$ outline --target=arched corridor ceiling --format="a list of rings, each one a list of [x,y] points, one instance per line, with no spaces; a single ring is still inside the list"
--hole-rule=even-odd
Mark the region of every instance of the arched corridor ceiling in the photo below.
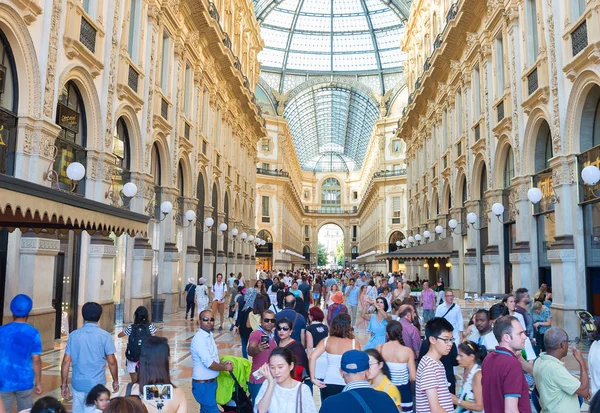
[[[412,0],[253,0],[257,19],[261,25],[261,35],[266,45],[258,57],[261,62],[261,77],[274,93],[279,104],[286,107],[278,109],[288,121],[302,169],[314,171],[353,171],[361,168],[376,121],[380,115],[377,100],[355,87],[356,82],[364,85],[380,96],[388,95],[397,84],[403,80],[402,71],[405,57],[399,47]],[[303,90],[304,83],[311,80],[311,85]],[[287,96],[293,89],[292,96],[286,104]]]
[[[360,169],[376,122],[379,117],[379,109],[377,103],[363,91],[333,83],[311,86],[294,95],[285,108],[284,115],[288,122],[298,157],[302,168],[316,172],[348,172]]]

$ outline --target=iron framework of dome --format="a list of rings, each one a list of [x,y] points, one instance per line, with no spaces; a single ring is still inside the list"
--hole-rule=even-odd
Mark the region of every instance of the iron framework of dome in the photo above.
[[[379,109],[375,101],[363,91],[334,83],[325,83],[304,89],[290,99],[284,111],[284,116],[288,122],[301,167],[314,172],[350,172],[361,168],[368,145],[368,141],[372,134],[379,115]]]

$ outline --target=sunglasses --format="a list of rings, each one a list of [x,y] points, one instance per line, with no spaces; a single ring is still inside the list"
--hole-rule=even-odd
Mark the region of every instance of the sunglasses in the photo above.
[[[290,329],[290,327],[288,326],[281,326],[277,327],[277,330],[280,331],[289,331]]]
[[[264,318],[263,321],[267,323],[274,323],[276,321],[275,318]]]
[[[215,320],[215,318],[212,318],[204,317],[201,319],[205,322],[214,322]]]

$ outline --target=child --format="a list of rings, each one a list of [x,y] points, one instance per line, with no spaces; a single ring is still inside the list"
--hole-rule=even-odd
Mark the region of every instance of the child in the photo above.
[[[108,407],[110,400],[110,392],[104,385],[98,384],[91,389],[87,396],[86,401],[86,412],[93,413],[101,413]]]

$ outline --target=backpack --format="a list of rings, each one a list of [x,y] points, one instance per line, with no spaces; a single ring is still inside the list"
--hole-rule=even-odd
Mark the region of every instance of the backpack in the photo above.
[[[125,355],[126,355],[127,360],[134,362],[138,362],[140,358],[141,351],[141,347],[143,343],[147,338],[151,336],[149,325],[141,324],[133,324],[131,327],[131,333],[128,338],[128,342]]]

